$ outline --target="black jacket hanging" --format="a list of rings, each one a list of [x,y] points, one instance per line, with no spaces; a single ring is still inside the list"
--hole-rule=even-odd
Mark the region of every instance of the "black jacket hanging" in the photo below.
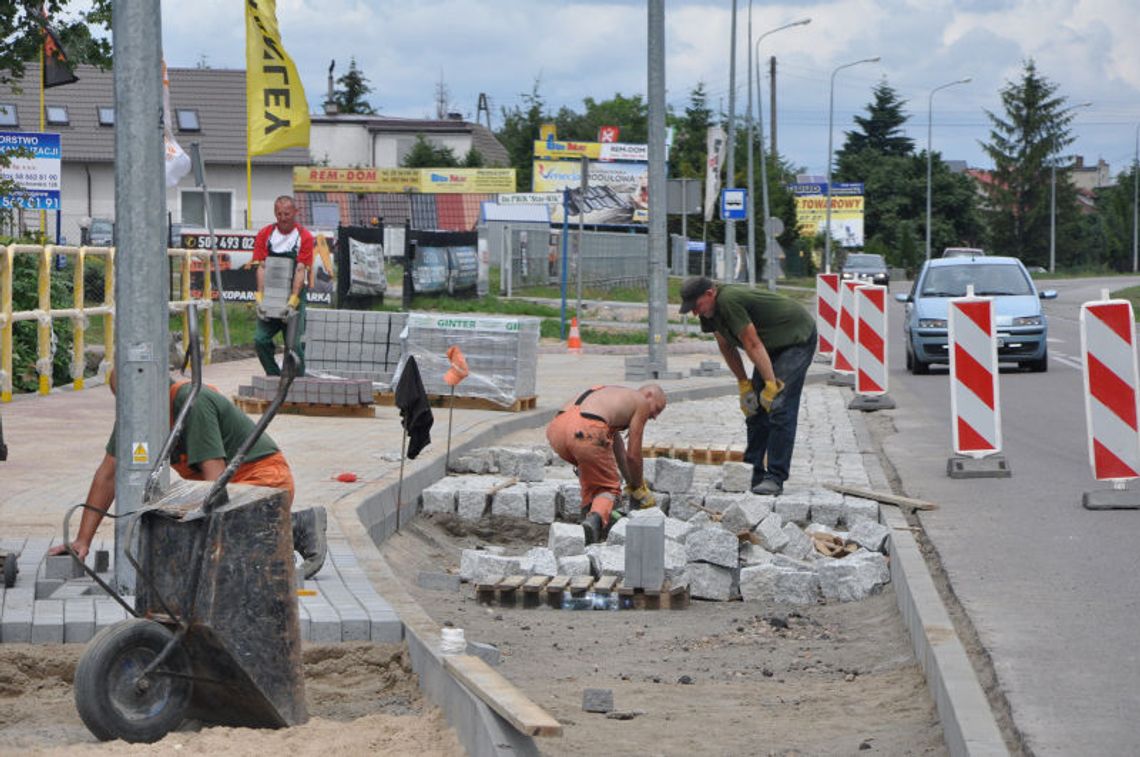
[[[395,404],[400,410],[403,428],[410,438],[406,454],[408,459],[414,459],[430,442],[430,432],[434,419],[415,358],[409,355],[395,390]]]

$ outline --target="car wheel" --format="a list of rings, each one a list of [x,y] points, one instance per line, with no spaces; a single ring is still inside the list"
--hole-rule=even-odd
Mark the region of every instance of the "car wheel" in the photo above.
[[[1048,353],[1047,349],[1040,359],[1025,362],[1021,365],[1029,371],[1039,373],[1047,372],[1048,368]]]
[[[912,358],[911,372],[915,375],[928,375],[930,372],[930,363],[922,361],[915,354]]]
[[[909,346],[905,350],[905,366],[907,371],[911,371],[913,368],[913,357],[911,352]]]

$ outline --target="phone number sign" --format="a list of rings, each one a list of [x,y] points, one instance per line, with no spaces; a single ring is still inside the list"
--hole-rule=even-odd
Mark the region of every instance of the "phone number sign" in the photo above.
[[[0,132],[0,154],[8,158],[9,165],[0,167],[0,179],[15,183],[16,191],[0,196],[0,208],[22,208],[34,210],[60,210],[61,170],[61,135],[53,133]]]

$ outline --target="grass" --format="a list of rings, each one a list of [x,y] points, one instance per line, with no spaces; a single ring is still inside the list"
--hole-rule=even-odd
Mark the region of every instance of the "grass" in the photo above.
[[[1132,304],[1134,315],[1136,319],[1136,314],[1140,313],[1140,286],[1134,286],[1110,292],[1111,298],[1128,300]]]

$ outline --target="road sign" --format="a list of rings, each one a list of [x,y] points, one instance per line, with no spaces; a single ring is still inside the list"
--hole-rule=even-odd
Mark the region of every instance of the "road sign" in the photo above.
[[[722,220],[744,220],[747,216],[747,189],[722,189],[721,200],[721,214]]]
[[[61,168],[61,143],[59,134],[45,133],[0,132],[0,153],[10,153],[22,148],[31,153],[31,157],[10,156],[10,166],[0,169],[0,177],[17,184],[17,191],[11,194],[0,196],[0,208],[22,208],[36,210],[60,210]]]

